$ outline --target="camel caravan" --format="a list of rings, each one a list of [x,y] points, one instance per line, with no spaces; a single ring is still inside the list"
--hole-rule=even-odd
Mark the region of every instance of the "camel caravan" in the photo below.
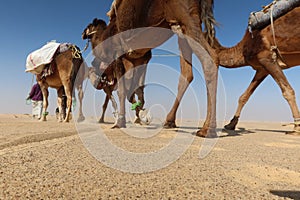
[[[152,56],[151,50],[162,44],[175,34],[178,34],[178,44],[180,51],[180,75],[177,95],[172,107],[165,119],[164,128],[176,128],[176,114],[181,101],[186,90],[193,79],[192,64],[192,54],[194,53],[202,65],[207,91],[207,110],[205,122],[195,135],[203,137],[217,137],[216,126],[216,102],[218,67],[235,68],[246,66],[251,66],[256,72],[252,81],[246,90],[239,99],[236,112],[229,124],[224,127],[227,131],[235,129],[244,106],[260,83],[269,75],[276,81],[289,105],[294,119],[294,130],[291,134],[300,135],[300,113],[296,102],[295,93],[284,74],[282,70],[300,65],[300,43],[299,36],[300,0],[289,1],[283,0],[277,0],[264,7],[262,11],[254,12],[250,14],[248,27],[242,40],[235,46],[228,48],[221,45],[215,37],[215,27],[217,23],[214,18],[213,11],[214,0],[200,0],[182,1],[176,0],[166,1],[154,0],[150,1],[146,0],[115,0],[107,14],[110,22],[95,18],[83,31],[81,38],[91,44],[94,57],[91,68],[84,62],[79,48],[71,44],[50,43],[44,46],[45,51],[41,53],[40,49],[28,55],[27,62],[27,71],[35,74],[43,92],[43,116],[40,120],[46,120],[48,101],[48,86],[57,89],[59,112],[64,110],[61,105],[61,98],[64,93],[67,97],[67,110],[65,116],[61,117],[60,121],[68,122],[75,87],[78,91],[80,105],[78,122],[84,120],[82,109],[82,103],[83,93],[82,86],[84,79],[88,78],[95,89],[104,91],[106,95],[101,116],[98,122],[103,123],[106,109],[109,101],[112,102],[116,119],[112,128],[126,128],[125,99],[131,103],[136,115],[135,123],[142,124],[149,124],[152,120],[145,116],[145,108],[144,89],[147,66]],[[112,91],[118,91],[118,102],[113,98]],[[44,55],[45,60],[41,59]]]

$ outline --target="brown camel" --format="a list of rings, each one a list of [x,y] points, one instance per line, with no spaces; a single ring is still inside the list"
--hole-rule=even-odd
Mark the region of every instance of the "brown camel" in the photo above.
[[[298,107],[296,103],[295,93],[283,72],[284,69],[290,68],[300,64],[300,40],[299,36],[300,32],[300,25],[299,21],[300,17],[300,7],[297,7],[274,21],[275,41],[274,41],[273,37],[271,24],[260,30],[255,30],[251,33],[247,30],[242,40],[235,46],[228,48],[222,47],[216,40],[214,43],[218,53],[219,61],[220,65],[227,68],[236,68],[246,66],[252,66],[256,73],[252,81],[245,92],[240,96],[238,103],[238,107],[234,116],[230,123],[224,127],[227,129],[234,130],[238,122],[242,109],[255,90],[269,74],[271,75],[281,89],[283,96],[287,101],[292,112],[295,124],[294,128],[295,132],[300,132],[300,115]],[[275,46],[277,42],[277,49]]]
[[[106,94],[106,98],[103,105],[103,109],[102,114],[99,120],[100,124],[104,122],[104,117],[107,106],[109,99],[111,99],[114,109],[118,109],[116,103],[111,93],[117,88],[117,83],[120,78],[124,75],[125,69],[121,59],[117,59],[108,65],[102,62],[96,57],[91,64],[95,67],[90,69],[89,74],[89,78],[95,88],[99,90],[103,89]],[[151,52],[149,52],[140,59],[142,64],[145,64],[136,71],[137,74],[141,74],[137,80],[139,87],[135,88],[131,88],[131,95],[127,96],[129,102],[134,105],[137,105],[135,109],[136,113],[136,119],[133,123],[140,123],[139,111],[142,110],[145,102],[144,97],[144,84],[146,68],[146,65],[149,61],[151,57]],[[87,39],[91,42],[94,55],[97,55],[97,47],[101,40],[103,31],[103,27],[106,27],[106,23],[102,20],[94,19],[92,23],[87,26],[84,30],[82,34],[82,38],[83,40]],[[103,75],[107,76],[107,80],[110,81],[115,80],[113,85],[103,84],[99,87],[100,78],[104,76]],[[137,95],[139,102],[136,102],[135,95]]]
[[[83,95],[82,84],[85,77],[86,69],[79,48],[73,45],[66,51],[61,53],[60,53],[54,57],[53,61],[49,64],[53,72],[49,75],[41,78],[41,75],[37,75],[37,79],[42,91],[43,95],[43,116],[41,117],[41,121],[46,121],[48,102],[48,87],[55,88],[57,90],[58,100],[58,104],[61,114],[62,108],[61,109],[62,102],[62,97],[64,93],[67,97],[67,107],[66,116],[63,122],[69,122],[72,103],[72,94],[75,85],[76,89],[77,87],[80,106],[79,109],[79,114],[78,121],[85,120],[82,111],[82,103]]]
[[[106,97],[104,103],[102,107],[102,113],[100,118],[98,122],[100,123],[104,123],[104,118],[107,107],[109,100],[111,100],[114,110],[114,114],[118,113],[117,112],[117,104],[112,94],[113,91],[116,90],[117,85],[117,81],[116,72],[119,70],[123,70],[122,68],[118,68],[118,66],[122,65],[122,63],[118,64],[117,61],[106,68],[104,72],[99,72],[99,64],[97,63],[98,64],[95,63],[96,59],[94,59],[93,64],[94,67],[89,67],[88,77],[90,80],[93,86],[98,90],[102,90],[106,93]]]
[[[177,108],[187,87],[193,76],[192,73],[191,63],[192,53],[195,53],[200,60],[202,64],[207,86],[207,91],[208,107],[206,120],[201,130],[197,132],[197,136],[216,136],[216,97],[217,75],[218,70],[216,61],[217,59],[216,54],[204,37],[201,27],[201,21],[208,21],[203,18],[212,17],[212,0],[189,0],[185,1],[175,0],[161,1],[157,0],[149,1],[143,1],[130,0],[126,1],[121,1],[114,7],[115,19],[112,18],[108,26],[103,25],[103,36],[98,38],[101,42],[119,33],[121,34],[100,44],[100,48],[95,51],[95,55],[104,62],[111,63],[114,58],[120,56],[124,64],[126,73],[141,63],[140,58],[152,49],[162,44],[176,32],[179,36],[179,46],[182,53],[181,66],[182,74],[178,88],[178,95],[172,109],[168,115],[166,122],[171,122],[175,124],[175,117]],[[124,78],[119,81],[119,91],[120,109],[118,123],[118,127],[125,127],[125,106],[126,86],[131,84],[132,74],[125,73]],[[212,26],[206,26],[209,31]],[[142,29],[131,29],[149,27]]]

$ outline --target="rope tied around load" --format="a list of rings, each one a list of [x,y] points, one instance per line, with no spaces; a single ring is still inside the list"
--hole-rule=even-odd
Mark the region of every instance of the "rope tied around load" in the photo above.
[[[72,50],[72,54],[73,58],[81,59],[82,58],[81,53],[79,49],[79,48],[74,45],[71,45],[70,48]]]

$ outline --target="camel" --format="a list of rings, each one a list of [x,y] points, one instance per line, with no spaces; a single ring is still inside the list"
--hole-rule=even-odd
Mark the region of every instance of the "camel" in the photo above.
[[[100,118],[97,123],[104,123],[104,118],[107,107],[109,100],[111,100],[113,108],[114,108],[114,114],[118,113],[117,112],[117,104],[112,94],[113,91],[116,90],[117,82],[117,77],[115,76],[115,72],[119,70],[123,70],[122,68],[118,68],[118,66],[123,63],[119,63],[118,65],[117,61],[106,68],[105,72],[99,72],[99,65],[101,64],[94,64],[96,60],[97,59],[94,59],[93,64],[94,67],[89,67],[88,77],[90,80],[95,89],[100,90],[104,89],[102,90],[106,93],[106,97],[104,103],[102,107],[102,113]]]
[[[121,59],[117,59],[108,65],[102,62],[96,57],[92,62],[93,68],[90,68],[89,73],[89,78],[92,84],[95,88],[99,90],[103,89],[106,94],[106,98],[104,103],[102,107],[102,114],[98,122],[103,124],[104,120],[104,117],[107,106],[109,99],[111,101],[116,114],[117,112],[117,105],[111,93],[117,88],[117,83],[120,78],[124,75],[125,71],[124,66]],[[142,110],[145,103],[144,96],[144,81],[145,77],[146,65],[149,61],[151,57],[151,52],[149,52],[143,56],[140,63],[145,63],[145,65],[135,72],[142,75],[137,80],[139,87],[135,88],[131,88],[131,95],[127,96],[128,100],[132,105],[136,105],[134,109],[136,112],[136,118],[134,122],[138,124],[142,122],[141,121],[139,115],[140,110]],[[97,55],[97,46],[100,42],[99,37],[101,39],[102,35],[103,26],[106,26],[106,23],[102,20],[94,19],[84,30],[82,34],[82,39],[90,41],[92,45],[93,53]],[[107,81],[114,81],[113,85],[103,84],[99,87],[100,78],[103,78],[103,74],[107,77]],[[139,101],[135,100],[135,95],[137,95]]]
[[[126,89],[127,85],[131,85],[132,73],[126,74],[139,65],[143,56],[152,49],[160,45],[170,38],[175,33],[179,35],[178,41],[182,56],[181,61],[181,73],[180,82],[178,86],[178,94],[172,109],[167,116],[166,123],[170,122],[175,125],[175,117],[177,108],[188,85],[193,79],[191,63],[192,63],[192,53],[195,53],[199,60],[201,61],[207,86],[207,102],[208,106],[206,119],[202,129],[197,131],[196,135],[206,137],[204,136],[216,137],[216,94],[218,70],[217,60],[217,56],[205,38],[201,28],[201,22],[209,22],[206,26],[210,34],[213,24],[208,25],[213,20],[207,20],[208,18],[213,17],[212,12],[213,0],[193,0],[183,1],[175,0],[161,1],[157,0],[149,1],[142,0],[138,1],[134,0],[127,1],[119,1],[113,8],[114,17],[107,26],[103,23],[102,30],[102,37],[97,38],[101,44],[95,51],[95,55],[103,62],[110,63],[114,60],[114,57],[121,57],[126,71],[124,78],[120,80],[118,85],[120,106],[119,117],[117,124],[118,127],[126,127],[125,122],[125,105]],[[119,33],[122,33],[110,40],[105,40]]]
[[[237,124],[242,110],[245,105],[255,90],[263,81],[268,75],[271,75],[281,89],[283,97],[285,98],[289,105],[294,119],[294,132],[300,132],[300,115],[296,100],[294,91],[283,72],[283,70],[296,66],[300,64],[300,40],[299,36],[300,32],[300,25],[298,20],[300,17],[300,7],[297,7],[274,21],[274,25],[275,35],[273,35],[271,24],[260,30],[255,30],[251,33],[247,30],[241,41],[236,45],[230,48],[226,48],[220,45],[217,40],[213,42],[219,58],[219,64],[224,67],[229,68],[236,68],[246,66],[251,66],[256,71],[255,76],[246,90],[239,99],[237,109],[230,123],[225,126],[225,129],[234,130]],[[275,36],[275,41],[273,38]]]
[[[72,45],[67,51],[60,53],[54,57],[52,62],[49,64],[52,69],[53,73],[47,76],[43,77],[39,74],[37,75],[37,79],[42,91],[43,95],[43,114],[40,120],[42,121],[46,121],[48,102],[48,87],[54,88],[57,90],[58,100],[58,105],[61,114],[62,112],[62,97],[64,93],[67,97],[67,108],[66,115],[63,122],[69,122],[72,103],[72,97],[74,86],[77,88],[78,92],[79,104],[80,102],[79,110],[79,114],[78,121],[84,120],[84,116],[82,110],[82,106],[83,92],[82,85],[85,75],[86,66],[82,58],[79,48],[74,45]],[[60,116],[60,122],[62,119]]]

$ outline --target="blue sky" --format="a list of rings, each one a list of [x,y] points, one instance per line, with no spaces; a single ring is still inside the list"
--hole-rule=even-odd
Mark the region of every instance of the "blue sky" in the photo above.
[[[1,70],[0,77],[1,82],[0,87],[2,91],[0,109],[0,113],[31,113],[31,106],[25,105],[25,99],[31,86],[32,74],[24,72],[26,58],[28,54],[44,45],[47,41],[54,40],[73,43],[83,49],[85,42],[81,40],[81,34],[86,25],[91,22],[94,17],[101,18],[107,21],[106,13],[109,9],[112,0],[89,0],[85,1],[55,0],[50,1],[38,0],[11,0],[2,2],[0,9],[0,23],[1,27],[0,38],[0,66]],[[240,41],[246,30],[249,12],[260,10],[262,5],[269,4],[270,0],[243,1],[237,0],[215,0],[215,18],[221,24],[217,29],[217,36],[223,46],[232,46]],[[264,121],[291,121],[292,117],[287,103],[283,98],[279,88],[269,76],[254,94],[242,113],[241,120]],[[248,66],[240,69],[226,69],[220,68],[219,94],[218,103],[219,119],[230,119],[234,113],[237,106],[238,97],[245,91],[254,74],[254,70]],[[179,61],[178,57],[155,57],[151,60],[147,79],[148,83],[155,81],[154,76],[158,80],[166,79],[176,90]],[[185,118],[199,118],[199,113],[195,114],[195,104],[200,105],[200,118],[205,118],[205,88],[200,74],[195,70],[195,78],[187,94],[183,99],[182,112]],[[155,83],[146,90],[147,107],[151,107],[151,103],[164,105],[164,109],[168,110],[173,99],[172,95],[168,96],[167,92],[156,90]],[[300,94],[299,69],[294,68],[284,71],[287,76],[297,95],[297,101],[299,104]],[[56,105],[56,91],[50,88],[50,113],[52,113]],[[175,73],[169,78],[159,77],[168,73]],[[96,94],[100,101],[104,98],[103,92]],[[166,73],[161,73],[160,65],[165,66]],[[90,52],[90,48],[83,56],[88,57]],[[156,99],[151,99],[154,94],[159,94]],[[195,91],[195,100],[192,100]],[[96,106],[101,105],[99,101]]]

